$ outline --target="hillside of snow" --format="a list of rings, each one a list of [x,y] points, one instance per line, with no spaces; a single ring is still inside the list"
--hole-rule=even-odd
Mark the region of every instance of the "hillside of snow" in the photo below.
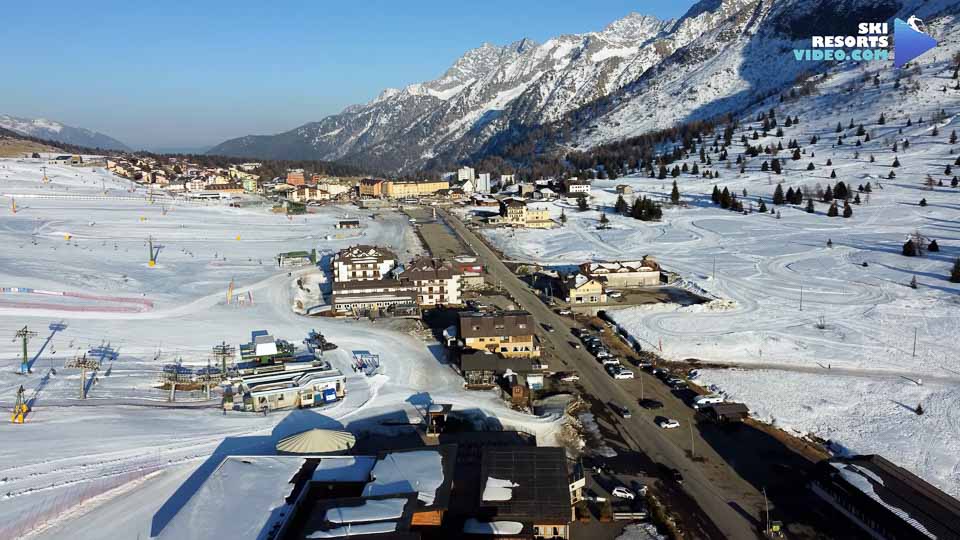
[[[681,276],[680,284],[717,300],[693,307],[668,304],[608,310],[614,320],[646,348],[661,348],[665,358],[741,366],[748,371],[705,370],[704,379],[748,404],[756,415],[798,432],[816,434],[856,453],[881,453],[955,495],[960,494],[960,455],[954,449],[960,430],[954,414],[959,404],[960,364],[955,343],[960,321],[960,284],[948,280],[960,252],[960,188],[952,185],[960,170],[960,142],[951,143],[951,133],[960,130],[960,94],[950,58],[960,47],[952,20],[940,26],[941,46],[916,62],[916,69],[897,72],[885,63],[837,66],[818,80],[815,94],[781,102],[775,96],[745,112],[723,162],[710,134],[703,137],[707,164],[694,152],[674,165],[698,166],[702,174],[681,173],[676,178],[683,205],[668,205],[673,178],[649,178],[644,172],[615,180],[595,180],[591,211],[581,212],[566,202],[550,203],[554,218],[565,212],[567,224],[547,231],[488,229],[485,235],[510,259],[559,266],[594,260],[628,260],[650,255]],[[815,200],[812,214],[801,204],[772,205],[774,187],[801,189],[811,195],[844,181],[861,203],[850,202],[852,217],[827,217],[830,204]],[[645,223],[613,212],[618,184],[631,185],[635,197],[647,197],[665,203],[662,221]],[[941,250],[913,258],[901,255],[903,244],[914,234],[937,243]],[[710,199],[715,185],[742,200],[748,215],[719,208]],[[765,172],[775,154],[744,155],[743,135],[751,146],[770,147],[782,161],[783,173]],[[760,116],[774,109],[782,137],[773,128],[763,137]],[[606,212],[612,228],[598,231],[600,212]],[[922,432],[924,444],[896,434]],[[920,403],[927,411],[921,418],[907,410]],[[791,141],[800,146],[799,160],[792,159]],[[776,213],[757,213],[761,202]],[[794,116],[799,122],[785,128],[785,118]],[[704,178],[706,169],[719,174],[719,178]],[[737,157],[746,160],[740,173]]]

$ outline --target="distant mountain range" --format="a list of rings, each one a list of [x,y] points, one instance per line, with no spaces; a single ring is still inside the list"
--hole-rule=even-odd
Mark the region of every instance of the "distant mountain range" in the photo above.
[[[229,140],[210,149],[208,153],[256,158],[337,160],[380,170],[407,172],[483,158],[521,140],[531,155],[558,148],[588,148],[693,120],[739,111],[790,85],[817,65],[794,60],[791,49],[809,46],[810,35],[854,35],[863,16],[875,21],[914,14],[923,17],[957,9],[958,1],[948,0],[702,0],[676,21],[633,13],[596,32],[560,36],[539,44],[526,39],[504,46],[485,44],[464,54],[438,79],[397,89],[384,89],[376,99],[284,133],[272,135],[251,135]],[[546,125],[552,141],[530,140],[530,132]]]
[[[131,150],[125,144],[113,138],[98,132],[86,129],[69,126],[58,122],[45,119],[30,119],[0,114],[0,127],[27,136],[84,147],[114,150]]]

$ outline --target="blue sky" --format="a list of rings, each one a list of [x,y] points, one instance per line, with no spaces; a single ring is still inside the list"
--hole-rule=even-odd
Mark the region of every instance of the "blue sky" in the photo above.
[[[668,18],[681,16],[693,1],[602,0],[571,2],[561,0],[415,1],[228,1],[213,0],[138,2],[49,0],[45,2],[19,2],[4,8],[3,52],[0,62],[3,83],[0,95],[0,113],[31,117],[45,117],[104,132],[136,147],[177,148],[216,144],[228,138],[253,133],[276,133],[337,112],[349,104],[367,102],[384,89],[436,78],[463,52],[484,42],[504,44],[526,37],[541,42],[558,34],[595,31],[632,11]]]

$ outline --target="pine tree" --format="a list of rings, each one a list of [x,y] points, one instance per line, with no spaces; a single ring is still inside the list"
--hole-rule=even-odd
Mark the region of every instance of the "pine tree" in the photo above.
[[[767,212],[767,208],[763,200],[761,198],[759,201],[759,205],[758,212],[762,213],[766,213]],[[789,116],[788,119],[789,121]]]
[[[792,156],[792,160],[797,161],[801,159],[801,153],[799,148],[795,148]]]
[[[940,250],[939,246],[936,240],[934,239],[928,244],[927,249],[928,252],[939,252]]]
[[[599,221],[601,225],[601,226],[605,227],[609,223],[609,219],[607,217],[606,213],[602,213]]]
[[[902,246],[902,255],[909,257],[913,257],[917,256],[917,252],[916,245],[911,238]]]
[[[840,181],[834,187],[833,193],[835,198],[845,200],[849,198],[849,190],[844,182]]]
[[[764,172],[768,172],[769,170],[769,165],[767,161],[763,161],[761,165],[761,171]]]
[[[560,219],[561,223],[565,224],[567,221],[567,217],[564,210],[561,210],[561,215],[559,219]]]
[[[781,184],[777,184],[774,192],[772,201],[774,205],[784,205],[784,195]]]
[[[949,142],[951,144],[955,144],[957,141],[957,134],[955,130],[953,130],[950,135]]]
[[[698,164],[695,163],[692,168],[691,170],[691,174],[696,175],[700,174],[699,173],[699,169]]]
[[[958,187],[958,183],[960,183],[960,181],[957,176],[954,176],[952,180],[951,181],[951,186],[955,188]]]
[[[861,204],[861,201],[859,193],[856,193],[854,197],[853,202],[858,205]]]
[[[827,214],[828,217],[837,217],[838,215],[838,210],[836,202],[833,202],[829,208]]]
[[[815,211],[814,203],[812,198],[808,198],[807,202],[806,211],[808,213],[814,213]]]
[[[896,156],[892,164],[892,167],[900,167],[901,164],[900,163],[898,158]]]
[[[680,194],[676,180],[674,180],[670,197],[673,204],[678,204],[680,200]]]
[[[779,159],[777,158],[776,158],[772,160],[771,170],[776,174],[781,174],[782,170]]]
[[[924,414],[924,410],[921,404],[918,403],[918,404],[914,412],[918,415],[922,415]],[[915,285],[914,288],[916,288]]]
[[[721,193],[717,186],[715,184],[713,190],[711,197],[712,202],[715,204],[719,204],[720,202],[721,197]]]
[[[837,176],[835,170],[832,170],[830,176],[831,179],[835,179]]]
[[[852,207],[850,206],[849,202],[845,202],[845,204],[843,212],[843,216],[844,218],[848,218],[852,217],[853,213]]]
[[[580,211],[585,211],[589,209],[589,207],[586,196],[582,195],[577,198],[577,206]]]
[[[919,202],[919,206],[921,207],[925,207],[927,206],[927,202],[925,198],[922,198]]]
[[[620,214],[625,214],[629,210],[629,206],[625,199],[624,199],[622,195],[618,195],[618,198],[615,204],[615,211]]]
[[[917,289],[917,285],[918,287],[916,276],[914,275],[911,279],[910,283],[910,287],[913,289]],[[922,412],[917,413],[922,415]]]
[[[948,164],[945,168],[944,175],[946,176],[950,176],[952,173],[952,169],[951,165]]]
[[[730,204],[732,199],[730,193],[726,187],[721,192],[720,204],[721,208],[726,209],[730,208]]]
[[[955,261],[951,273],[950,278],[950,282],[955,283],[960,283],[960,256]]]
[[[842,123],[838,122],[835,132],[838,133],[842,133],[843,129],[841,124]]]
[[[878,122],[879,125],[883,125],[887,122],[886,121],[884,113],[881,113]]]
[[[809,171],[811,171],[815,170],[815,167],[813,163],[811,162],[810,162],[807,167],[808,172]]]
[[[822,198],[823,202],[831,202],[834,198],[834,197],[831,186],[828,185],[824,191],[823,196]]]

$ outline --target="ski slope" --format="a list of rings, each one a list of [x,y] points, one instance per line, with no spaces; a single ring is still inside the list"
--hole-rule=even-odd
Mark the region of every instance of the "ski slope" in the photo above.
[[[312,427],[338,427],[366,436],[396,429],[381,425],[382,421],[418,421],[430,401],[454,404],[454,409],[530,431],[548,445],[559,426],[558,417],[536,417],[512,411],[493,393],[465,392],[461,379],[447,367],[442,345],[375,323],[303,317],[292,312],[298,275],[316,270],[277,270],[273,257],[279,252],[315,248],[323,255],[358,242],[388,246],[405,260],[422,250],[404,217],[387,213],[367,222],[362,232],[339,236],[333,225],[345,215],[356,215],[354,207],[323,207],[318,213],[289,219],[262,206],[231,208],[222,203],[147,200],[147,193],[101,170],[44,164],[37,160],[0,160],[0,192],[5,197],[0,222],[0,286],[78,292],[95,297],[119,296],[150,300],[151,308],[129,313],[4,304],[30,295],[0,295],[0,336],[11,336],[25,325],[39,334],[29,343],[33,374],[18,376],[20,343],[0,339],[0,404],[8,412],[20,384],[37,400],[25,425],[0,424],[0,537],[73,538],[148,538],[161,510],[184,496],[179,486],[197,470],[234,453],[271,453],[278,438]],[[239,413],[226,415],[199,396],[180,395],[182,408],[170,408],[158,386],[161,366],[181,358],[185,364],[205,367],[214,344],[248,342],[252,330],[263,329],[297,344],[315,327],[340,347],[326,357],[347,375],[347,398],[327,408],[261,416]],[[85,403],[79,401],[80,371],[63,367],[66,360],[105,343],[120,354],[102,367]],[[383,372],[370,379],[349,369],[349,350],[367,349],[382,358]],[[226,303],[227,285],[233,279],[235,296],[251,294],[253,301],[242,306]],[[162,246],[155,268],[148,267],[147,237]],[[17,213],[10,212],[9,197],[17,199]],[[61,321],[66,327],[54,332],[50,325]],[[45,165],[50,184],[41,182]]]

